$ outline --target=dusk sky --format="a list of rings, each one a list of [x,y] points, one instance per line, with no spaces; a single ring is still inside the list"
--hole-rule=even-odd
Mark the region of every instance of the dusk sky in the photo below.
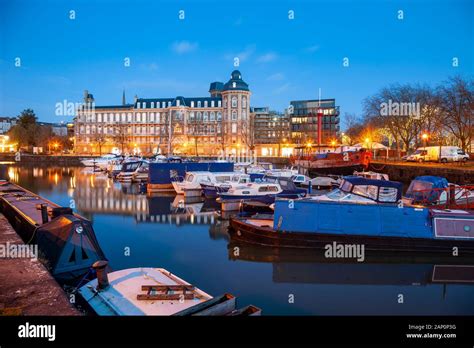
[[[322,98],[335,98],[342,115],[347,112],[361,114],[363,99],[391,82],[437,84],[456,74],[472,79],[474,71],[474,1],[251,1],[95,1],[91,0],[49,1],[24,1],[0,0],[0,116],[17,116],[24,108],[33,108],[41,121],[58,122],[73,119],[55,116],[55,104],[62,101],[81,102],[85,88],[94,95],[97,105],[121,104],[122,90],[126,91],[127,102],[132,102],[134,94],[144,98],[184,96],[188,97],[207,96],[210,81],[228,81],[235,56],[240,58],[239,70],[252,91],[251,106],[266,106],[282,112],[291,100],[318,98],[318,89],[322,88]],[[178,10],[185,10],[185,20],[178,20]],[[459,59],[459,67],[452,67],[453,56]],[[131,67],[125,67],[123,60],[130,57]],[[342,66],[344,57],[349,58],[349,67]],[[22,67],[15,67],[15,60],[19,56]],[[70,10],[74,10],[76,19],[69,19]],[[290,10],[294,11],[294,20],[287,18]],[[398,10],[403,10],[403,20],[398,19]]]

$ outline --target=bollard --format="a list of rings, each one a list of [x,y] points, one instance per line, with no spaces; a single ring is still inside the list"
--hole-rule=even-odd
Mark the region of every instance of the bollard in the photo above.
[[[311,194],[312,192],[312,183],[310,179],[308,182],[308,194]]]
[[[40,208],[41,210],[42,223],[44,224],[48,222],[49,218],[48,219],[47,205],[45,204],[41,204]]]
[[[102,261],[96,261],[92,266],[92,268],[96,271],[97,277],[97,290],[101,290],[106,289],[109,285],[108,277],[106,267],[108,266],[108,262],[104,260],[100,260]]]

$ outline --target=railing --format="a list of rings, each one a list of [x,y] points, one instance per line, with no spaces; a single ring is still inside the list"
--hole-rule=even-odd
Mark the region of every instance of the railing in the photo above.
[[[415,190],[410,193],[410,198],[413,204],[419,204],[419,205],[436,207],[453,208],[474,209],[474,185],[456,186],[458,185],[451,185],[446,188],[440,188],[421,190]]]

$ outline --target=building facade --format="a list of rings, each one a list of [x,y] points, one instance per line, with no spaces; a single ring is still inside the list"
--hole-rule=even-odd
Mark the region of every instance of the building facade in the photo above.
[[[141,98],[135,97],[134,102],[128,105],[123,97],[122,105],[96,106],[93,95],[86,91],[84,97],[84,105],[78,109],[74,124],[74,132],[75,152],[81,154],[96,154],[100,152],[143,153],[150,153],[198,155],[206,154],[215,155],[223,153],[228,154],[246,153],[250,145],[250,91],[240,72],[235,69],[227,83],[217,82],[210,83],[209,97]]]
[[[288,111],[290,118],[290,123],[291,139],[294,144],[318,146],[330,146],[338,137],[340,119],[339,114],[339,106],[336,106],[335,99],[323,99],[319,100],[307,100],[291,101]]]
[[[0,134],[6,134],[11,128],[11,127],[15,126],[17,122],[17,118],[15,117],[0,117]]]
[[[252,128],[254,135],[255,149],[257,156],[291,156],[292,150],[290,132],[290,119],[288,115],[269,110],[269,107],[253,107],[251,110],[251,116]]]

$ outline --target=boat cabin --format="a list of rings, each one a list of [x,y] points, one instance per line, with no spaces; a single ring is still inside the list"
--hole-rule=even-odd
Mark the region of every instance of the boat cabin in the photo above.
[[[328,199],[348,202],[353,201],[372,203],[398,203],[402,197],[402,184],[398,182],[383,180],[366,179],[366,178],[354,176],[348,176],[343,178],[338,188],[325,195]]]

